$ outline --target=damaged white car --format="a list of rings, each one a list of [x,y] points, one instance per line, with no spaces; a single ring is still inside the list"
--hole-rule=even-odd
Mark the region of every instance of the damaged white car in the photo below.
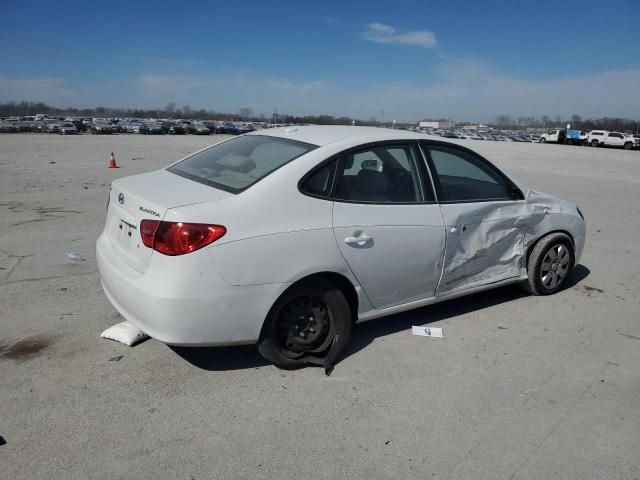
[[[172,345],[197,346],[258,343],[260,353],[282,369],[308,364],[330,364],[350,340],[352,324],[519,281],[537,296],[559,291],[582,254],[585,238],[585,221],[577,206],[553,196],[532,191],[469,149],[420,134],[374,128],[313,126],[262,130],[214,145],[160,170],[116,180],[112,183],[106,225],[97,243],[97,256],[104,292],[117,310],[129,321],[158,340]]]

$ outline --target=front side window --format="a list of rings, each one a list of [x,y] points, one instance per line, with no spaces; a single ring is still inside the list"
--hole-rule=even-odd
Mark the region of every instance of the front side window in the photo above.
[[[437,177],[440,189],[439,194],[439,201],[448,202],[481,201],[506,199],[510,197],[510,188],[506,181],[496,172],[482,160],[468,152],[454,148],[443,146],[429,146],[429,152]]]
[[[368,203],[417,203],[433,201],[434,197],[430,189],[423,188],[418,163],[418,153],[414,145],[393,145],[389,146],[378,146],[343,155],[334,197],[339,200]]]
[[[269,136],[250,135],[236,138],[213,146],[190,157],[167,169],[171,172],[198,182],[210,185],[233,193],[237,193],[252,185],[286,163],[316,148],[317,146],[301,142]]]

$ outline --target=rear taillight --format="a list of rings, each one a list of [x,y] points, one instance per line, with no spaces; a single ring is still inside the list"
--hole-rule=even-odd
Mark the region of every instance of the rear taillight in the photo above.
[[[140,226],[141,237],[144,245],[166,255],[173,256],[181,255],[195,251],[208,245],[220,238],[227,232],[225,226],[204,224],[173,222],[167,222],[155,220],[142,220]]]

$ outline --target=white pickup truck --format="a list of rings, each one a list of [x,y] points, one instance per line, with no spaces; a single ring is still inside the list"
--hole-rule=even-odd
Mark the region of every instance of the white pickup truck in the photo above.
[[[634,137],[633,136],[624,134],[619,132],[612,132],[601,130],[594,130],[589,133],[587,140],[589,145],[593,147],[602,146],[622,147],[630,151],[636,144]]]
[[[539,140],[540,143],[545,143],[550,142],[571,145],[585,145],[587,140],[587,134],[579,130],[572,129],[568,130],[560,129],[555,129],[542,134]]]
[[[539,141],[542,143],[552,142],[557,143],[563,143],[566,138],[566,131],[562,129],[555,129],[557,130],[552,130],[542,134]]]

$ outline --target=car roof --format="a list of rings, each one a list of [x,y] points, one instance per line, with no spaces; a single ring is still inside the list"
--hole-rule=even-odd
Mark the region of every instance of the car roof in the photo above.
[[[285,127],[262,130],[250,133],[249,135],[264,135],[290,139],[307,143],[319,146],[323,146],[339,141],[348,139],[364,143],[369,141],[384,140],[391,140],[428,139],[441,140],[440,137],[401,130],[395,130],[386,128],[370,127],[348,126],[295,126],[291,127]]]

